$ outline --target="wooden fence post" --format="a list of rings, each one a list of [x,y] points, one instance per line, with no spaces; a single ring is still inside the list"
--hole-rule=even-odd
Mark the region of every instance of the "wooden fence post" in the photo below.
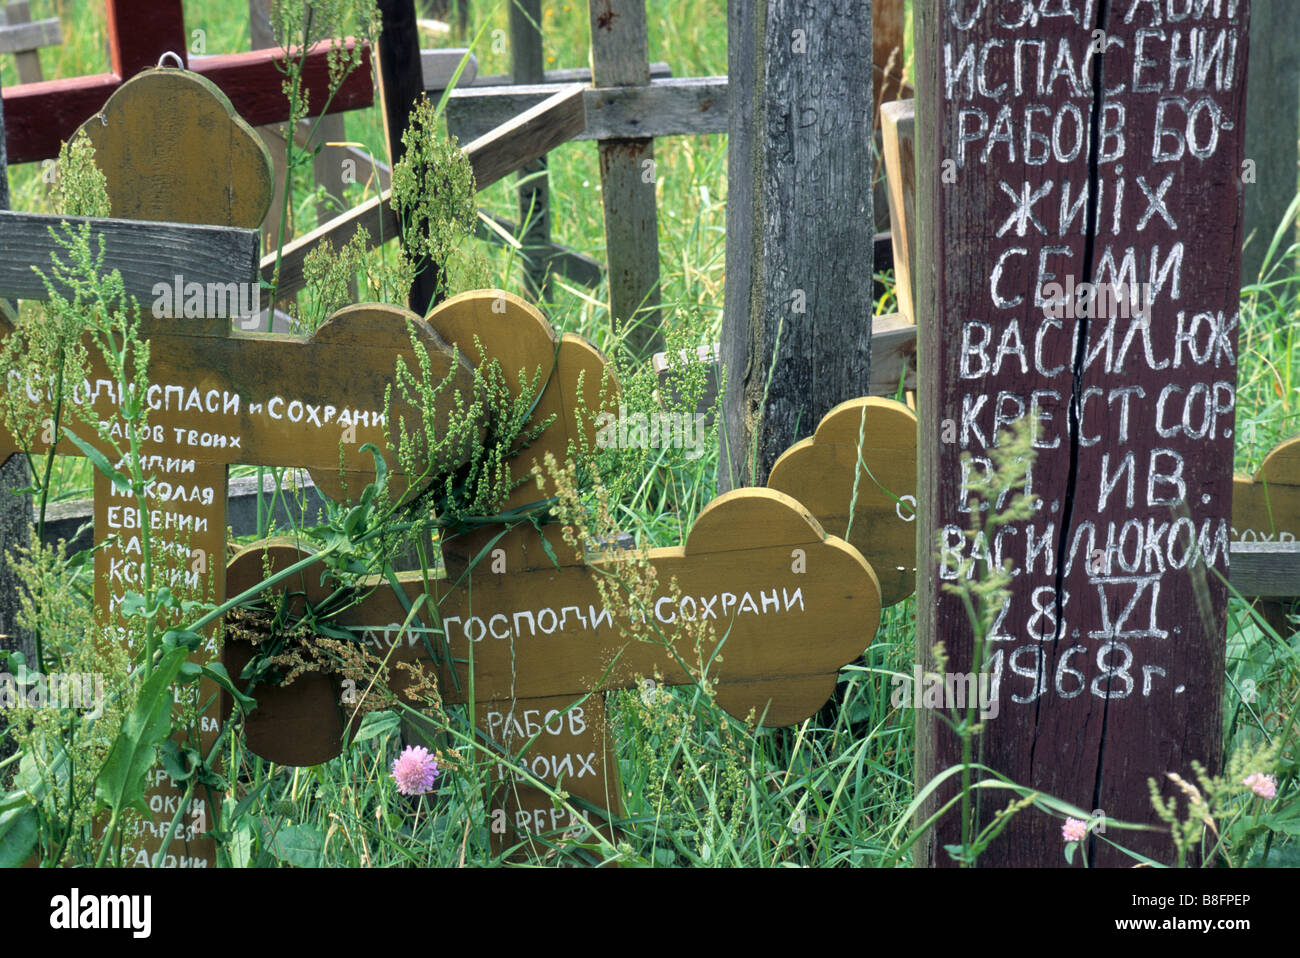
[[[521,168],[517,175],[519,222],[524,228],[522,236],[526,284],[531,297],[539,301],[545,298],[550,266],[546,252],[551,240],[551,224],[547,162],[545,155]],[[541,0],[511,0],[509,7],[509,26],[512,80],[516,84],[541,84],[544,80],[544,60],[541,25],[542,15]]]
[[[1251,16],[1254,29],[1247,85],[1246,129],[1246,159],[1255,167],[1245,185],[1246,223],[1244,241],[1242,283],[1248,285],[1258,281],[1265,254],[1297,190],[1298,138],[1300,119],[1300,19],[1290,0],[1254,0]],[[1294,219],[1273,259],[1276,264],[1296,238]],[[1276,276],[1293,275],[1298,263],[1294,253]]]
[[[394,168],[406,152],[401,137],[408,124],[411,111],[424,94],[422,62],[413,0],[378,0],[383,23],[378,43],[379,84],[391,164]],[[413,312],[423,316],[434,302],[442,273],[441,264],[427,263],[416,275],[412,284],[408,303]]]
[[[599,143],[600,163],[611,318],[616,328],[628,328],[627,345],[647,362],[653,353],[662,350],[657,223],[656,175],[653,138],[608,139]],[[592,46],[593,82],[596,87],[643,86],[650,84],[645,0],[589,0]]]
[[[993,704],[975,746],[980,761],[1022,786],[1073,804],[1098,826],[1102,818],[1155,825],[1159,830],[1091,832],[1081,848],[1090,865],[1132,865],[1109,841],[1164,862],[1174,860],[1172,842],[1153,812],[1148,780],[1187,809],[1168,772],[1195,781],[1192,760],[1218,773],[1224,688],[1227,562],[1229,545],[1242,226],[1241,185],[1249,4],[1226,0],[1170,22],[1159,5],[1075,4],[1081,23],[1065,15],[1009,26],[1004,5],[917,5],[917,313],[921,318],[917,645],[921,668],[935,670],[934,646],[944,644],[946,689],[986,666]],[[1001,430],[1027,418],[1038,427],[1030,474],[1011,494],[1026,493],[1034,511],[991,532],[991,517],[970,494],[970,484],[991,469]],[[1064,865],[1063,817],[1023,808],[977,860],[980,865]],[[961,741],[933,708],[917,710],[917,787],[960,762]],[[979,581],[1005,562],[1012,576],[1005,602],[993,602],[982,657],[961,599],[945,588]],[[951,865],[963,838],[959,805],[950,809],[915,852],[916,864]],[[1018,796],[983,788],[969,797],[975,831]],[[955,776],[934,792],[919,821],[958,794]]]
[[[744,0],[728,6],[730,115],[726,293],[721,355],[727,375],[719,468],[719,490],[763,483],[777,457],[797,439],[809,435],[827,412],[841,401],[869,393],[873,263],[872,32],[871,3],[800,0]]]

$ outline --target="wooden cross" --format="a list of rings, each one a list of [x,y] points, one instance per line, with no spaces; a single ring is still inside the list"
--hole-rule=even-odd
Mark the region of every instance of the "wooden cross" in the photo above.
[[[420,319],[404,310],[371,304],[342,308],[311,336],[264,336],[231,329],[232,319],[252,319],[247,300],[257,290],[257,230],[270,196],[270,163],[264,147],[211,81],[184,70],[150,70],[125,83],[86,126],[116,214],[161,221],[161,225],[113,220],[96,221],[109,265],[126,269],[128,292],[153,299],[153,315],[142,317],[142,337],[150,340],[149,431],[143,449],[151,523],[162,568],[157,584],[171,584],[220,603],[224,596],[226,466],[235,463],[305,467],[323,493],[339,501],[355,497],[376,474],[365,443],[386,449],[386,414],[414,422],[417,412],[400,401],[385,409],[385,394],[399,356],[413,362],[412,334],[423,344],[438,378],[457,370],[453,385],[467,395],[473,375]],[[141,591],[140,511],[133,495],[124,495],[99,471],[95,472],[96,606],[106,621],[113,621],[126,591]],[[21,275],[34,262],[48,262],[49,237],[41,235],[52,218],[4,214],[0,258],[8,265],[0,281],[0,294],[33,297],[33,277]],[[92,347],[91,375],[79,392],[102,420],[115,414],[117,385]],[[164,786],[158,791],[162,820],[148,824],[153,838],[160,838],[172,816],[177,789]],[[184,858],[197,862],[212,860],[212,842],[189,841]],[[392,460],[394,495],[403,495],[408,479]],[[89,441],[89,429],[69,414],[63,424]],[[48,423],[32,452],[47,450],[52,431]],[[57,452],[76,456],[80,450],[62,436]],[[178,226],[186,222],[217,223],[237,230]],[[211,712],[202,719],[202,731],[213,734],[217,724]],[[159,843],[145,840],[136,851],[143,860]],[[10,437],[2,438],[0,456],[18,450]],[[101,453],[112,447],[95,439]]]
[[[446,651],[430,657],[423,642],[412,637],[395,648],[394,660],[415,661],[435,669],[444,703],[466,703],[471,655],[478,727],[513,755],[536,732],[538,741],[521,757],[540,778],[617,816],[621,807],[617,772],[599,691],[630,687],[639,677],[674,686],[695,681],[680,661],[697,662],[697,650],[626,639],[617,626],[634,620],[602,604],[589,561],[549,532],[553,562],[533,527],[517,527],[495,542],[499,526],[445,542],[446,577],[431,584],[445,630]],[[710,670],[719,703],[733,715],[762,717],[767,727],[790,724],[813,714],[830,695],[839,669],[871,642],[881,611],[877,576],[851,545],[826,533],[800,503],[773,489],[745,489],[719,497],[704,509],[683,546],[650,551],[659,586],[649,616],[671,631],[678,617],[714,620],[723,655]],[[577,422],[579,385],[591,416],[612,402],[600,393],[605,363],[591,346],[574,335],[556,339],[540,313],[512,295],[486,291],[456,297],[431,312],[429,322],[444,340],[461,349],[479,336],[486,358],[498,358],[511,381],[555,365],[534,415],[559,417],[511,466],[519,478],[547,451],[563,456],[571,441],[589,446],[596,434],[590,421]],[[289,687],[254,690],[260,704],[246,724],[246,741],[257,754],[285,764],[316,764],[339,753],[348,717],[327,680],[297,692],[301,679]],[[396,640],[406,607],[393,590],[380,587],[339,617],[338,623],[360,631],[385,652]],[[569,825],[540,791],[518,785],[494,801],[512,835],[536,835]],[[227,577],[232,589],[251,587],[264,578],[264,563],[283,569],[304,554],[292,543],[250,545],[232,560]],[[226,646],[226,666],[237,675],[251,658],[251,646],[231,641]],[[324,596],[317,577],[305,576],[286,585],[312,603]],[[532,483],[515,491],[502,509],[518,508],[540,497]],[[420,574],[399,576],[408,603],[427,588]],[[490,545],[490,559],[470,569],[471,561]],[[674,578],[683,591],[676,599],[664,593]],[[708,661],[715,644],[698,651]],[[621,560],[601,560],[606,571]]]
[[[1241,243],[1244,94],[1249,3],[1205,4],[1179,23],[1165,22],[1156,5],[1073,4],[1061,16],[1034,16],[1011,28],[1003,9],[918,4],[917,177],[916,302],[921,340],[918,651],[928,669],[930,648],[942,641],[956,674],[976,669],[973,628],[952,586],[965,558],[983,575],[993,562],[1010,561],[1014,571],[1009,601],[997,611],[984,662],[1001,676],[1001,712],[979,739],[984,763],[1021,785],[1123,821],[1154,822],[1148,777],[1170,787],[1166,772],[1191,776],[1192,759],[1216,774],[1221,753],[1226,585],[1231,499]],[[1039,426],[1028,496],[1035,514],[1006,526],[993,544],[963,533],[974,525],[962,478],[963,452],[987,461],[1002,429],[1026,418]],[[978,860],[985,865],[1061,864],[1061,821],[1032,810],[1021,811]],[[923,711],[918,718],[918,784],[958,762],[961,746],[949,729]],[[955,810],[940,821],[916,856],[921,864],[953,864],[945,847],[960,844],[961,824]],[[1158,831],[1124,834],[1120,844],[1160,861],[1173,855],[1169,836]],[[1090,835],[1088,863],[1126,866],[1133,861]],[[977,829],[1008,803],[985,795],[974,802]],[[954,794],[941,786],[919,813],[923,820]]]
[[[185,29],[181,0],[106,0],[111,73],[21,85],[4,91],[9,164],[35,161],[57,156],[60,146],[87,118],[97,113],[115,90],[141,70],[156,66],[162,53],[173,52],[189,67],[190,34]],[[193,68],[227,94],[239,115],[254,126],[286,121],[290,109],[281,87],[283,76],[276,62],[283,60],[278,49],[208,57],[196,61]],[[329,103],[328,113],[368,107],[373,101],[368,52],[364,52],[362,61],[343,83]],[[319,44],[307,55],[303,76],[303,90],[313,110],[322,107],[327,99],[329,42]]]

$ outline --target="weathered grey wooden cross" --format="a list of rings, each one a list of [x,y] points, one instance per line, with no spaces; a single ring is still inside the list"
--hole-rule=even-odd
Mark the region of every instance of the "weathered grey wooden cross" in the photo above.
[[[448,540],[442,547],[448,574],[428,585],[419,573],[399,576],[404,596],[380,586],[335,620],[365,635],[396,660],[420,662],[433,669],[445,704],[473,702],[480,730],[543,781],[619,816],[621,805],[617,768],[600,693],[648,678],[668,686],[695,682],[689,666],[707,662],[719,703],[733,715],[761,717],[767,726],[787,725],[809,716],[828,699],[840,668],[870,644],[880,617],[880,588],[875,574],[853,547],[826,533],[799,502],[772,489],[744,489],[717,498],[702,511],[683,547],[653,549],[648,556],[657,578],[652,602],[638,614],[606,604],[597,588],[597,575],[616,573],[622,559],[592,559],[567,546],[554,531],[547,538],[555,560],[532,525],[517,526],[500,538],[499,525]],[[490,291],[455,297],[432,312],[428,321],[445,341],[463,350],[477,336],[486,358],[500,360],[514,390],[538,369],[551,372],[534,414],[540,423],[554,413],[558,418],[510,465],[519,479],[547,452],[563,458],[572,442],[590,447],[596,435],[590,418],[612,401],[600,394],[605,363],[588,343],[570,334],[557,339],[539,313],[518,298]],[[301,679],[287,687],[255,690],[259,703],[245,727],[249,748],[269,759],[293,765],[319,764],[340,752],[349,717],[328,680],[306,686]],[[505,782],[492,805],[492,837],[499,847],[570,827],[570,817],[537,788]],[[275,542],[251,545],[232,560],[227,579],[233,589],[255,586],[269,568],[284,569],[304,555],[296,545]],[[428,646],[415,633],[401,634],[408,606],[428,587],[437,604],[444,634]],[[696,618],[715,627],[700,649],[666,645],[664,637]],[[305,575],[282,586],[313,603],[327,594],[316,576]],[[226,645],[227,668],[237,675],[251,658],[252,648],[232,641]],[[532,482],[515,490],[502,510],[522,507],[541,495]],[[580,407],[591,412],[577,422]]]
[[[384,404],[398,357],[414,360],[413,336],[425,346],[436,377],[459,368],[453,383],[467,393],[473,372],[444,346],[426,323],[405,310],[371,304],[341,309],[311,336],[268,336],[232,329],[233,301],[257,301],[259,225],[271,196],[270,161],[262,144],[209,80],[182,70],[152,70],[129,80],[83,128],[94,146],[116,219],[89,220],[95,239],[103,241],[107,266],[121,270],[127,293],[154,306],[141,320],[141,338],[150,340],[148,433],[142,446],[149,523],[159,561],[155,585],[169,584],[219,603],[224,597],[226,472],[233,463],[306,467],[323,493],[338,500],[356,496],[376,475],[366,442],[386,451],[386,418],[415,415],[404,403]],[[101,618],[125,628],[130,642],[131,622],[119,615],[126,591],[142,592],[141,527],[146,522],[134,494],[121,492],[98,470],[95,476],[95,596]],[[61,218],[4,212],[0,236],[0,296],[42,300],[48,294],[30,266],[47,264],[55,245],[47,230]],[[93,348],[90,377],[73,396],[103,422],[114,419],[121,388]],[[174,814],[177,790],[164,785],[149,799],[159,818],[145,824],[150,837],[132,849],[143,864]],[[81,454],[67,438],[69,428],[115,462],[113,446],[65,411],[56,452]],[[198,864],[214,859],[210,840],[187,840],[184,860]],[[56,437],[50,420],[27,452],[45,452]],[[201,719],[202,740],[212,741],[218,721],[212,708]],[[45,403],[36,384],[10,382],[10,389],[27,389],[31,402]],[[20,450],[12,436],[0,436],[0,457]],[[399,464],[391,460],[395,496],[405,492]],[[192,820],[205,830],[206,814],[200,803]],[[211,642],[198,656],[209,661],[217,650]],[[212,688],[199,691],[203,701],[215,695]]]

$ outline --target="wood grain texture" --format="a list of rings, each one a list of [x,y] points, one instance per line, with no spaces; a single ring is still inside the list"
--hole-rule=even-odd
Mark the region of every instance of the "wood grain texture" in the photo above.
[[[1289,599],[1291,604],[1300,597],[1300,544],[1292,542],[1238,542],[1233,544],[1231,555],[1231,585],[1246,598]],[[1284,638],[1295,632],[1293,628],[1283,633]]]
[[[858,2],[813,3],[809,0],[747,1],[729,4],[729,76],[731,87],[727,221],[727,280],[722,335],[722,359],[728,369],[719,468],[719,489],[763,483],[777,457],[796,440],[809,435],[820,418],[845,399],[866,394],[870,388],[873,251],[871,5]]]
[[[562,87],[549,99],[522,114],[505,127],[501,127],[463,147],[473,167],[477,189],[484,189],[515,170],[529,159],[543,154],[571,138],[574,132],[585,125],[581,86]],[[369,234],[371,247],[398,235],[398,224],[390,205],[390,192],[386,191],[286,245],[283,252],[280,280],[280,295],[291,295],[303,288],[302,266],[307,254],[327,238],[338,248],[364,226]],[[275,257],[271,254],[262,261],[263,276],[270,282],[274,273]]]
[[[253,129],[239,117],[230,101],[212,81],[192,72],[165,68],[145,70],[115,92],[98,115],[81,127],[95,148],[95,165],[104,173],[113,218],[259,228],[272,197],[270,155]]]
[[[664,349],[661,331],[656,181],[653,138],[631,138],[606,140],[598,144],[611,318],[614,329],[622,333],[633,354],[648,360],[653,353]],[[592,47],[593,82],[597,87],[644,86],[650,83],[645,0],[589,0]]]
[[[916,180],[914,123],[915,119],[914,100],[903,100],[883,104],[880,111],[884,159],[887,182],[894,270],[899,311],[912,322],[916,322],[912,265],[915,261],[915,208]]]
[[[51,229],[61,236],[64,222],[74,229],[88,223],[93,250],[102,242],[107,261],[122,274],[126,293],[150,304],[155,298],[154,287],[161,279],[169,283],[176,274],[203,285],[255,281],[255,267],[260,238],[257,230],[250,229],[109,219],[90,219],[39,214],[0,212],[0,297],[46,301],[49,292],[32,268],[34,264],[51,276],[51,253],[67,261],[67,253],[50,234]]]
[[[111,211],[141,219],[222,225],[255,231],[263,218],[270,198],[268,159],[258,140],[214,84],[176,70],[149,70],[134,76],[137,61],[148,56],[151,30],[132,30],[125,11],[138,16],[144,9],[131,3],[109,4],[110,44],[115,71],[129,78],[80,129],[95,147],[95,164],[104,175]],[[185,445],[218,444],[213,435],[179,429],[168,435],[156,418],[136,449],[146,486],[138,498],[123,494],[100,468],[94,472],[95,527],[104,535],[94,556],[94,598],[98,621],[118,627],[130,651],[139,654],[139,627],[121,605],[128,591],[148,592],[163,583],[184,599],[219,603],[224,600],[225,510],[225,463],[184,461]],[[176,691],[177,702],[196,708],[188,717],[172,716],[176,739],[191,740],[197,732],[200,750],[214,747],[217,727],[199,722],[200,710],[211,722],[216,686],[204,679],[197,688]],[[87,346],[100,408],[100,421],[117,419],[119,402],[102,350]],[[131,837],[123,859],[139,866],[162,847],[164,813],[156,817],[148,833],[141,827]],[[215,296],[204,296],[189,329],[198,334],[229,327],[230,320],[215,308]],[[217,857],[213,838],[187,835],[173,854],[211,865]],[[165,4],[152,25],[186,44],[179,4]],[[110,433],[91,438],[111,464],[126,444]],[[158,556],[153,580],[139,544],[145,527]],[[171,779],[154,783],[148,794],[174,798],[181,787]],[[150,374],[169,344],[150,341]],[[163,401],[149,408],[168,408],[168,392],[149,374],[150,389],[157,388]],[[180,625],[180,613],[173,611],[156,623],[164,627]],[[94,406],[89,378],[83,385],[82,404]],[[184,368],[171,382],[183,383],[199,365]],[[211,650],[198,648],[190,661],[209,661]],[[188,426],[185,415],[172,414],[168,426]],[[181,314],[180,289],[177,295],[166,315]],[[186,270],[173,274],[175,286],[184,288]],[[142,319],[140,333],[148,340],[153,324]],[[238,276],[255,264],[255,256],[240,265]],[[60,427],[86,431],[65,420]],[[157,298],[149,311],[159,316]],[[52,422],[60,413],[49,409]]]
[[[935,668],[928,650],[943,642],[951,673],[976,669],[974,631],[958,597],[944,588],[958,580],[958,557],[974,560],[976,577],[999,559],[1016,571],[988,649],[991,669],[999,669],[999,713],[979,738],[984,763],[1021,785],[1124,821],[1154,824],[1148,777],[1174,796],[1166,772],[1194,779],[1192,759],[1216,774],[1220,761],[1228,546],[1241,234],[1241,182],[1248,4],[1201,8],[1195,27],[1225,48],[1193,93],[1186,72],[1170,77],[1168,49],[1137,38],[1153,17],[1116,4],[1090,4],[1094,23],[1043,18],[1036,26],[1012,29],[990,7],[966,19],[929,4],[917,5],[917,169],[916,310],[921,319],[917,643],[921,669]],[[1032,416],[1041,427],[1028,488],[1034,515],[1004,528],[1000,547],[964,533],[976,525],[962,481],[963,456],[991,458],[1001,424]],[[979,865],[1062,867],[1060,818],[1028,808],[981,854]],[[1128,282],[1148,283],[1145,317],[1126,316],[1112,301],[1096,316],[1047,284],[1122,283],[1124,262],[1133,264]],[[921,786],[958,761],[960,742],[928,709],[917,710],[917,783]],[[1171,98],[1196,97],[1221,120],[1214,143],[1172,133]],[[1017,69],[1011,53],[980,55],[1030,38],[1074,64],[1070,77]],[[956,814],[944,818],[915,852],[916,865],[954,865],[945,847],[961,841]],[[1074,143],[1025,148],[1026,116],[1035,130],[1079,119],[1091,132]],[[1166,863],[1174,856],[1168,835],[1127,832],[1119,844]],[[1086,849],[1089,866],[1129,867],[1133,860],[1092,836]],[[1195,315],[1214,319],[1214,351],[1204,353],[1209,325],[1201,325],[1195,360],[1177,340]],[[1214,423],[1183,413],[1188,394],[1213,396]],[[975,823],[985,825],[1007,800],[975,797]],[[945,783],[918,812],[921,821],[955,793]],[[1135,59],[1138,43],[1165,67],[1147,73]],[[1001,114],[1020,136],[1014,148],[993,126]],[[1085,57],[1094,28],[1106,38],[1104,53]],[[969,132],[989,121],[984,133],[963,141],[957,129],[964,114]],[[955,68],[964,55],[975,71]]]
[[[710,605],[719,616],[717,644],[727,630],[725,659],[710,671],[719,683],[719,703],[737,717],[766,710],[768,727],[790,724],[811,715],[828,699],[839,668],[857,657],[871,640],[879,617],[879,587],[869,566],[842,540],[828,536],[797,501],[771,490],[738,490],[717,498],[702,512],[684,546],[650,551],[650,559],[664,584],[675,576],[683,585],[683,595],[658,605],[661,618],[675,620],[680,611]],[[462,627],[476,616],[486,626],[493,616],[520,617],[516,642],[478,641],[474,650],[474,688],[481,701],[563,695],[633,686],[639,677],[662,675],[662,684],[690,684],[695,680],[662,644],[630,641],[610,624],[591,628],[588,610],[604,608],[591,574],[582,563],[496,575],[481,569],[474,573],[472,614],[469,589],[451,590],[445,579],[433,583],[442,620],[455,620],[448,633],[451,660],[431,660],[422,643],[403,641],[393,660],[421,662],[438,670],[444,703],[463,703],[468,685],[468,636],[480,634],[476,626]],[[361,631],[381,631],[391,622],[405,620],[398,597],[384,587],[337,621]],[[318,757],[313,745],[277,733],[273,749],[258,754],[291,765]],[[231,590],[240,566],[256,565],[237,582],[261,575],[262,545],[244,549],[230,564]],[[419,573],[400,577],[409,601],[426,588]],[[805,578],[791,572],[793,549],[805,550],[810,573]],[[558,626],[561,606],[577,606],[586,625],[571,614]],[[776,679],[820,678],[813,686],[797,681],[784,690]],[[751,697],[752,682],[773,681],[760,697]],[[308,582],[308,597],[324,598],[319,585]],[[539,614],[541,631],[526,631],[525,624]],[[228,668],[243,668],[239,659],[227,656]],[[545,642],[527,641],[542,634],[553,636]],[[715,649],[711,644],[702,650],[706,661]],[[771,602],[771,589],[778,589],[779,603]],[[805,641],[789,641],[790,635],[805,635]]]
[[[590,140],[726,133],[728,128],[728,94],[726,77],[658,78],[645,87],[605,87],[588,90],[585,95],[587,127],[575,140]],[[461,140],[473,139],[551,94],[553,88],[545,83],[515,87],[458,89],[450,96],[447,108],[448,129]]]

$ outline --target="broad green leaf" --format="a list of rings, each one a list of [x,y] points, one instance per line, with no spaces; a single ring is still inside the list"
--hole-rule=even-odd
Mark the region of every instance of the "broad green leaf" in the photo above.
[[[116,813],[127,807],[134,807],[147,814],[143,795],[146,775],[156,760],[157,748],[170,732],[173,697],[170,686],[189,651],[183,647],[173,649],[164,654],[154,671],[143,683],[137,703],[125,721],[96,779],[96,798]]]
[[[269,845],[276,858],[285,863],[299,867],[314,867],[318,866],[323,846],[323,840],[321,834],[314,826],[299,824],[282,827],[270,838]]]
[[[27,806],[0,815],[0,868],[14,868],[22,866],[30,856],[36,845],[39,833],[39,824],[35,807]]]
[[[400,724],[400,718],[396,712],[390,711],[369,712],[364,718],[353,740],[354,744],[387,734],[397,729]]]

